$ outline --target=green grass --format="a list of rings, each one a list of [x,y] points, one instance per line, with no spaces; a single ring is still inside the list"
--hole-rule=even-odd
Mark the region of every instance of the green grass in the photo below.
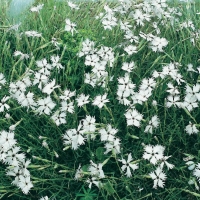
[[[195,71],[199,65],[199,40],[194,47],[190,41],[191,33],[197,31],[200,25],[197,13],[200,8],[199,4],[191,4],[190,12],[186,9],[186,5],[177,3],[172,4],[183,13],[178,22],[173,26],[167,20],[163,26],[157,18],[153,19],[160,27],[160,37],[166,38],[169,42],[162,52],[154,52],[148,48],[148,42],[140,37],[138,46],[139,52],[130,56],[118,45],[126,42],[124,35],[119,25],[110,30],[104,30],[100,21],[94,18],[101,12],[105,12],[103,7],[105,3],[80,3],[80,9],[71,11],[67,3],[55,3],[46,0],[36,2],[35,6],[40,2],[44,3],[43,9],[38,13],[26,12],[27,17],[19,27],[18,31],[8,30],[12,23],[7,20],[5,13],[5,8],[1,7],[0,32],[0,73],[4,73],[8,85],[2,86],[0,97],[9,96],[9,83],[21,80],[27,68],[36,72],[38,69],[35,62],[44,58],[50,62],[51,55],[59,55],[64,70],[53,70],[50,76],[50,80],[56,79],[56,84],[61,85],[51,96],[56,105],[53,113],[60,106],[60,101],[57,97],[61,95],[64,90],[76,91],[76,96],[70,99],[74,102],[74,114],[67,113],[66,119],[67,123],[58,127],[48,115],[36,115],[34,110],[21,107],[15,99],[10,98],[8,102],[10,108],[8,112],[11,116],[10,120],[5,118],[5,112],[0,113],[0,130],[8,130],[10,126],[22,120],[16,128],[15,133],[17,144],[25,154],[27,159],[32,159],[29,169],[34,187],[30,191],[27,196],[18,188],[10,183],[15,179],[6,175],[7,164],[0,163],[0,199],[11,199],[16,200],[20,199],[34,200],[46,195],[51,199],[66,200],[70,199],[81,200],[104,199],[137,200],[142,199],[153,200],[178,200],[199,199],[200,194],[193,184],[189,186],[188,182],[193,173],[188,170],[184,160],[185,153],[193,155],[196,165],[199,161],[200,138],[198,134],[188,135],[185,130],[190,121],[199,125],[200,112],[198,107],[188,113],[183,109],[175,107],[167,108],[163,105],[168,94],[166,91],[167,83],[171,82],[179,88],[182,102],[185,94],[185,86],[187,82],[191,87],[199,82],[199,73],[187,72],[187,64],[193,63]],[[155,70],[162,71],[162,67],[172,62],[178,62],[183,66],[177,67],[185,82],[179,85],[170,77],[156,79],[156,87],[146,102],[141,105],[136,103],[135,107],[143,116],[144,121],[140,122],[142,127],[128,126],[124,114],[129,107],[118,103],[117,96],[118,78],[124,76],[125,72],[121,70],[122,62],[135,62],[137,68],[130,73],[130,80],[137,86],[133,91],[138,91],[143,78],[149,78]],[[63,135],[67,130],[77,128],[80,120],[85,119],[86,115],[94,116],[99,129],[111,124],[113,128],[119,129],[116,135],[121,141],[121,153],[116,155],[112,153],[104,154],[105,149],[98,133],[95,140],[88,140],[76,150],[70,148],[64,151]],[[113,81],[108,81],[106,89],[98,86],[94,87],[84,83],[84,72],[91,72],[92,67],[84,65],[85,56],[80,58],[76,55],[81,50],[81,42],[88,38],[95,42],[95,47],[105,46],[113,48],[115,59],[113,67],[105,67],[109,77],[113,76]],[[159,144],[165,146],[164,156],[171,156],[169,162],[176,166],[170,170],[164,169],[167,176],[164,188],[153,189],[153,181],[149,174],[157,168],[148,161],[143,159],[144,145],[154,145]],[[91,159],[95,164],[107,161],[103,168],[106,177],[101,181],[106,184],[101,188],[93,186],[90,190],[86,181],[88,174],[87,168]],[[75,98],[80,94],[90,95],[90,103],[97,95],[107,93],[110,101],[101,109],[89,103],[84,107],[78,107]],[[138,160],[139,168],[134,172],[132,177],[128,178],[121,173],[121,164],[118,160],[122,158],[126,159],[130,152],[134,160]],[[159,127],[152,134],[144,132],[146,126],[153,115],[158,115],[160,122]],[[136,27],[134,34],[138,36],[140,32],[156,34],[151,21],[142,27]],[[72,36],[70,32],[64,31],[66,18],[77,24],[77,32]],[[196,28],[195,31],[187,28],[177,31],[181,23],[187,20],[191,20]],[[29,54],[34,54],[27,60],[20,60],[12,55],[16,50]],[[29,30],[34,30],[42,34],[42,38],[27,38],[22,32]],[[73,179],[80,163],[86,172],[83,178],[78,181]],[[37,87],[33,86],[28,89],[35,94],[35,100],[46,97]],[[60,49],[56,49],[51,43],[52,36],[56,38],[60,44]],[[123,20],[127,19],[133,25],[135,21],[127,15],[122,16],[118,14],[117,18]],[[157,107],[151,105],[153,100],[157,100]],[[48,148],[42,146],[43,140],[47,142]],[[109,7],[117,7],[113,2]],[[59,155],[57,159],[55,152]],[[38,138],[43,135],[43,139]]]

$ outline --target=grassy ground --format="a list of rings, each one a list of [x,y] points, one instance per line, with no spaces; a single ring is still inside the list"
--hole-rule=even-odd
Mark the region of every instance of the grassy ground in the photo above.
[[[199,65],[199,51],[200,47],[199,38],[195,39],[195,46],[190,41],[193,34],[198,32],[199,22],[197,13],[200,9],[199,4],[180,4],[176,3],[170,4],[181,12],[183,16],[176,16],[178,20],[172,27],[169,21],[152,17],[151,21],[135,28],[134,35],[139,36],[140,31],[144,33],[151,33],[157,35],[152,23],[156,21],[160,29],[159,37],[165,38],[169,41],[163,52],[153,52],[149,47],[149,42],[141,37],[137,46],[138,52],[130,56],[124,51],[123,46],[129,45],[130,41],[124,39],[124,33],[120,28],[119,24],[111,30],[105,30],[100,20],[94,18],[102,12],[105,12],[104,8],[105,2],[99,3],[79,3],[80,10],[73,10],[64,2],[55,4],[51,1],[39,1],[35,4],[44,3],[42,10],[38,13],[27,12],[27,16],[17,31],[10,29],[12,22],[8,21],[5,14],[6,8],[1,7],[0,34],[0,73],[3,73],[7,82],[1,89],[0,100],[5,96],[11,96],[8,102],[10,109],[0,113],[0,130],[9,130],[10,126],[20,121],[15,130],[15,137],[18,145],[27,158],[32,160],[28,168],[30,172],[33,186],[27,195],[22,193],[21,189],[12,184],[14,177],[6,175],[8,164],[3,160],[0,165],[0,199],[38,199],[47,195],[50,199],[66,200],[71,199],[92,199],[118,199],[122,200],[134,199],[177,200],[200,199],[200,192],[187,182],[193,177],[199,186],[198,181],[183,159],[188,154],[193,155],[195,164],[199,163],[200,138],[199,133],[189,135],[185,130],[190,121],[199,129],[200,112],[198,107],[190,110],[173,106],[169,108],[165,106],[166,99],[169,94],[166,90],[170,88],[166,85],[170,82],[177,87],[180,93],[180,101],[183,102],[186,94],[186,85],[193,86],[199,82],[199,73],[197,69]],[[50,116],[44,114],[40,115],[36,114],[35,110],[22,107],[18,102],[9,92],[10,84],[22,79],[27,68],[37,72],[36,61],[46,58],[50,62],[51,55],[59,55],[61,63],[64,69],[51,71],[50,80],[55,79],[60,88],[56,88],[51,96],[56,105]],[[182,65],[177,68],[184,82],[179,83],[169,75],[164,78],[154,78],[156,85],[153,89],[151,94],[145,102],[134,104],[136,110],[143,115],[140,127],[128,126],[125,114],[129,106],[121,104],[117,101],[118,79],[126,74],[121,68],[123,63],[134,61],[137,67],[129,74],[131,82],[136,85],[134,91],[139,91],[142,80],[150,78],[155,71],[161,72],[164,66],[170,63],[177,62]],[[106,80],[106,87],[92,86],[84,82],[84,73],[90,73],[93,67],[85,65],[85,56],[79,58],[77,54],[81,49],[81,43],[88,38],[95,43],[95,48],[99,49],[103,46],[111,47],[115,55],[113,67],[105,67],[109,77],[113,77],[112,81]],[[144,147],[148,144],[165,146],[164,156],[171,156],[168,161],[174,165],[173,169],[168,170],[165,165],[163,170],[167,177],[164,187],[153,188],[153,180],[149,174],[155,170],[158,165],[154,165],[147,160],[143,159]],[[77,129],[80,120],[85,119],[86,115],[94,116],[96,120],[96,137],[94,141],[90,138],[76,150],[69,148],[64,151],[63,134],[70,129]],[[66,119],[67,123],[57,126],[50,117],[60,106],[61,102],[58,97],[63,94],[64,89],[77,92],[70,100],[74,105],[74,113],[67,112]],[[99,129],[105,128],[108,123],[118,130],[116,136],[121,142],[119,155],[112,152],[105,154],[105,142],[101,141]],[[99,180],[104,184],[99,188],[94,185],[89,189],[86,180],[92,175],[88,170],[91,160],[95,163],[104,163],[103,168],[105,178]],[[119,160],[126,159],[130,152],[134,161],[138,162],[139,169],[135,170],[130,178],[123,173],[121,168],[122,164]],[[101,109],[91,104],[96,96],[108,93],[109,102]],[[154,114],[158,116],[160,124],[151,134],[144,131],[150,119]],[[90,103],[83,107],[78,107],[75,99],[82,93],[90,96]],[[34,93],[35,102],[47,96],[38,89],[37,85],[28,87],[27,91]],[[77,33],[72,34],[64,30],[67,17],[76,24]],[[136,25],[135,21],[128,14],[122,15],[115,13],[118,19]],[[23,32],[33,30],[43,34],[40,38],[26,37]],[[26,60],[21,60],[13,55],[16,50],[29,54],[30,58]],[[74,180],[75,173],[80,163],[84,172],[80,180]],[[180,25],[189,19],[193,22],[195,29],[187,28],[180,29]],[[58,50],[51,42],[52,38],[56,38],[60,45]],[[195,72],[187,71],[187,64],[193,64]],[[116,3],[109,4],[110,8],[116,8]],[[10,114],[11,118],[6,119],[6,113]],[[157,107],[151,104],[157,100]],[[34,82],[34,75],[29,78]]]

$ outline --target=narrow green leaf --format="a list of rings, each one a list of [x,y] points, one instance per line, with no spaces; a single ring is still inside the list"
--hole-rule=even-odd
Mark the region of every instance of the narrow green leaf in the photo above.
[[[96,150],[96,155],[97,159],[101,161],[102,160],[103,160],[105,156],[104,157],[104,153],[105,149],[102,147],[98,147]]]
[[[105,188],[109,195],[115,194],[113,193],[117,192],[115,191],[112,184],[108,181],[108,182],[104,184],[104,190]]]

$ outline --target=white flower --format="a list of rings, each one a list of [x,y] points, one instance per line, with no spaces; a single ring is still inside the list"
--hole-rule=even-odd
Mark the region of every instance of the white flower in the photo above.
[[[17,125],[15,123],[14,125],[12,125],[9,127],[9,131],[14,131],[15,130]]]
[[[12,31],[10,30],[18,31],[19,27],[21,26],[21,22],[17,24],[12,25],[10,28],[9,27],[7,31]]]
[[[55,79],[52,80],[54,81],[52,81],[45,85],[45,86],[42,91],[44,93],[48,94],[49,95],[53,92],[55,88],[59,88],[61,86],[57,85],[55,87]]]
[[[200,184],[200,164],[199,162],[196,166],[196,167],[193,172],[193,175],[196,176],[196,177],[198,180]]]
[[[25,160],[27,161],[23,160],[20,164],[20,169],[22,173],[25,177],[28,176],[30,176],[30,173],[28,169],[27,169],[29,165],[31,162],[30,160]]]
[[[117,95],[120,97],[126,97],[124,98],[131,96],[129,95],[134,94],[134,90],[133,89],[135,88],[135,84],[133,84],[130,78],[130,77],[129,73],[125,73],[125,76],[123,77],[119,77],[118,80],[119,85],[118,86]]]
[[[21,81],[25,84],[26,87],[30,87],[32,84],[32,83],[29,76],[33,74],[29,74],[28,70],[24,73],[26,73],[24,77]]]
[[[89,103],[89,99],[88,101],[89,95],[85,96],[85,94],[81,94],[76,98],[77,104],[78,102],[78,107],[81,107],[86,104]]]
[[[103,18],[102,23],[104,27],[105,30],[108,29],[112,30],[113,27],[117,25],[117,20],[113,15],[109,14],[107,15]]]
[[[125,115],[127,122],[127,126],[129,126],[133,125],[137,127],[141,126],[140,125],[140,121],[143,119],[143,115],[139,113],[136,109],[130,109],[123,115]]]
[[[101,186],[101,182],[95,177],[90,177],[92,178],[89,178],[85,181],[90,185],[88,187],[91,189],[92,184],[97,185],[95,186],[100,187]]]
[[[104,61],[112,61],[110,60],[114,59],[114,53],[112,48],[111,47],[101,46],[101,47],[97,52],[97,53],[103,60]],[[105,62],[105,66],[106,64],[108,62]]]
[[[2,150],[7,151],[9,150],[17,143],[15,139],[14,138],[14,132],[10,131],[11,132],[7,132],[3,130],[3,131],[0,132],[0,146],[4,149]]]
[[[1,99],[0,106],[0,112],[4,112],[5,108],[7,110],[9,110],[10,107],[7,103],[6,105],[6,101],[11,97],[7,96],[5,96]]]
[[[30,106],[33,110],[36,105],[37,105],[35,101],[34,100],[34,93],[33,93],[29,91],[26,95],[23,93],[20,94],[17,99],[19,103],[20,105],[21,103],[21,106],[30,108]]]
[[[166,179],[167,178],[166,175],[162,170],[162,168],[158,167],[157,168],[154,172],[152,172],[149,174],[154,181],[154,183],[153,188],[157,189],[157,185],[158,186],[162,188],[164,188],[164,184],[165,184],[164,182]]]
[[[109,124],[108,124],[106,128],[107,129],[100,129],[99,132],[101,135],[101,141],[105,141],[112,142],[115,140],[115,135],[118,131],[118,129],[111,128],[113,127]]]
[[[130,105],[131,101],[129,100],[125,97],[124,98],[122,93],[120,97],[119,95],[116,99],[122,104],[125,105]]]
[[[154,115],[149,122],[149,123],[146,127],[144,132],[148,132],[152,134],[152,132],[153,128],[157,128],[160,122],[158,116],[156,115]]]
[[[36,72],[35,75],[34,79],[33,84],[34,85],[38,84],[38,87],[41,91],[42,87],[42,83],[43,84],[47,83],[49,78],[48,77],[48,76],[42,73],[38,72]]]
[[[168,41],[164,38],[156,37],[156,35],[150,43],[150,48],[155,52],[162,52],[163,51],[163,47],[166,47],[168,43]]]
[[[76,169],[76,173],[74,179],[76,180],[80,179],[84,176],[83,171],[81,168],[81,167],[80,163],[79,166],[77,170]]]
[[[30,58],[29,57],[29,55],[27,54],[23,54],[23,53],[19,51],[15,51],[14,54],[15,58],[16,56],[20,56],[19,60],[22,60]]]
[[[122,69],[130,73],[131,71],[132,73],[132,70],[136,68],[135,63],[134,62],[130,62],[130,63],[125,62],[124,64],[123,62]]]
[[[164,72],[159,72],[156,70],[154,70],[152,74],[153,77],[155,78],[159,78],[159,77],[163,79],[164,79],[166,75],[164,74],[162,73]]]
[[[69,129],[69,131],[68,129],[64,135],[63,134],[64,145],[67,145],[65,146],[70,147],[72,144],[73,137],[75,133],[75,129]]]
[[[181,106],[180,97],[178,95],[172,96],[174,95],[169,95],[167,98],[166,107],[168,107],[168,108],[172,106],[173,105],[179,107]]]
[[[19,166],[19,163],[23,161],[25,159],[25,155],[23,153],[19,153],[20,149],[21,148],[14,146],[16,147],[14,147],[10,150],[7,152],[7,155],[4,161],[6,163],[12,166]]]
[[[40,4],[36,6],[31,8],[30,11],[33,12],[38,12],[43,8],[44,4]]]
[[[187,125],[185,129],[186,131],[189,135],[198,133],[200,131],[196,128],[195,124],[194,124],[190,122],[189,121],[189,125]]]
[[[119,138],[114,138],[114,140],[106,143],[105,145],[106,151],[103,153],[106,154],[109,152],[112,152],[114,154],[119,154],[121,152],[120,149],[120,143],[121,145],[120,140]]]
[[[92,70],[92,72],[98,77],[96,78],[100,80],[107,76],[108,73],[107,73],[105,69],[106,67],[106,62],[105,61],[101,61],[101,62],[95,64],[95,65]],[[97,81],[98,83],[98,80]]]
[[[96,122],[95,117],[92,117],[87,115],[86,117],[87,118],[82,120],[83,128],[86,132],[95,132],[96,129],[95,120]]]
[[[26,90],[26,86],[22,81],[18,81],[15,83],[10,83],[9,88],[9,92],[12,96],[13,97],[17,99],[17,98],[20,94],[25,92]]]
[[[59,47],[60,43],[56,41],[58,40],[57,39],[53,37],[52,38],[51,42],[56,48],[57,49],[59,50],[61,48]]]
[[[99,59],[99,56],[97,54],[93,54],[91,55],[87,55],[85,59],[85,65],[90,66],[94,66],[98,63]]]
[[[147,40],[148,41],[152,41],[153,40],[155,36],[150,33],[148,34],[146,34],[140,31],[139,35],[141,35],[139,36]]]
[[[60,96],[60,99],[66,101],[70,99],[71,97],[75,96],[76,91],[75,93],[75,91],[71,92],[70,90],[66,89],[65,89],[64,93],[63,91],[64,94]]]
[[[105,177],[104,173],[102,169],[103,166],[102,163],[95,164],[91,159],[90,162],[91,163],[88,169],[88,171],[92,174],[90,175],[95,176],[99,178],[104,178]]]
[[[85,143],[85,138],[83,137],[83,133],[86,131],[81,129],[83,128],[81,127],[84,127],[80,124],[82,123],[80,123],[76,131],[76,129],[71,129],[67,130],[65,134],[63,135],[64,143],[65,145],[73,147],[71,148],[75,150],[79,147],[79,146]]]
[[[188,111],[192,111],[194,108],[198,107],[197,99],[196,96],[189,94],[187,94],[184,99],[184,102],[182,102],[182,106],[183,108],[187,108]]]
[[[23,175],[23,173],[20,167],[21,166],[14,166],[10,167],[7,167],[7,171],[6,175],[15,177],[15,179],[13,182],[12,180],[12,184],[18,186],[19,182],[19,176]]]
[[[192,88],[188,85],[186,85],[186,95],[190,95],[191,97],[195,99],[196,98],[199,102],[200,100],[200,84],[197,83],[195,86],[194,84]]]
[[[51,63],[52,67],[59,69],[57,70],[64,69],[64,68],[59,62],[60,56],[59,58],[58,54],[57,56],[51,56],[52,65]]]
[[[152,94],[152,89],[150,88],[146,88],[148,89],[143,90],[145,89],[141,89],[131,97],[133,101],[134,105],[136,103],[138,103],[142,105],[142,102],[144,102],[148,100],[148,99]]]
[[[31,37],[42,37],[42,34],[35,31],[26,31],[25,34],[26,36]]]
[[[70,1],[66,2],[68,3],[68,5],[71,9],[75,9],[78,10],[80,8],[75,4],[74,4]]]
[[[66,19],[65,21],[65,23],[66,21],[65,30],[72,33],[72,37],[75,30],[76,31],[75,29],[76,25],[76,24],[71,22],[70,19]]]
[[[173,79],[175,77],[178,72],[177,68],[175,64],[176,63],[169,63],[169,64],[163,67],[162,71],[162,75],[164,76],[168,75],[172,77]]]
[[[33,185],[30,179],[30,176],[25,177],[21,175],[20,177],[19,175],[19,180],[18,187],[20,187],[21,188],[23,193],[26,194],[28,194],[29,190],[33,187]]]
[[[61,124],[66,124],[66,118],[65,120],[66,116],[66,113],[64,112],[56,111],[51,118],[56,124],[58,126]]]
[[[162,170],[164,166],[165,163],[166,165],[168,169],[168,170],[173,168],[174,166],[174,165],[169,163],[168,161],[167,163],[168,158],[172,157],[170,156],[164,156],[161,160],[161,162],[159,166],[160,166]]]
[[[20,166],[14,166],[12,167],[7,167],[7,170],[6,175],[11,176],[17,176],[17,174],[22,174],[22,172],[20,168]]]
[[[70,113],[74,113],[74,107],[73,102],[67,103],[69,102],[64,101],[62,102],[61,103],[61,111],[65,111],[66,113],[66,111]]]
[[[140,90],[153,89],[154,89],[156,85],[156,81],[152,78],[144,78],[141,83],[140,88],[139,86]]]
[[[100,95],[96,96],[95,99],[94,99],[92,104],[98,106],[100,108],[102,108],[106,102],[109,102],[109,100],[105,98],[107,98],[107,94],[102,95],[104,96]]]
[[[131,153],[130,154],[129,152],[127,161],[124,159],[118,161],[122,162],[123,166],[121,168],[123,172],[126,170],[126,173],[124,173],[128,176],[126,177],[130,177],[132,176],[131,171],[131,169],[134,171],[139,168],[138,164],[135,164],[131,163],[133,159]]]
[[[110,6],[106,4],[105,6],[104,4],[104,9],[106,12],[106,13],[110,14],[114,14],[113,10],[109,7]]]
[[[39,112],[39,114],[45,113],[44,114],[50,115],[51,110],[57,105],[52,101],[53,100],[49,97],[51,96],[49,96],[43,99],[39,99],[37,103],[37,105],[40,107],[35,110],[38,112]]]
[[[191,64],[190,62],[187,66],[187,71],[190,72],[196,72],[196,73],[198,72],[194,70],[192,62]]]
[[[133,45],[131,45],[127,46],[125,49],[124,47],[124,51],[125,51],[129,54],[127,55],[132,55],[133,53],[137,53],[137,47]]]
[[[139,25],[144,26],[144,22],[143,21],[145,20],[150,21],[150,15],[147,14],[142,12],[142,10],[138,9],[136,9],[134,15],[133,13],[133,18],[134,18],[138,26]]]
[[[80,52],[78,54],[79,57],[82,57],[84,55],[88,55],[89,53],[93,53],[95,51],[94,48],[95,43],[92,41],[91,41],[87,38],[86,40],[82,42],[82,48]]]
[[[4,85],[6,82],[4,75],[5,74],[0,73],[0,84]],[[1,85],[0,88],[1,90]]]
[[[150,145],[146,145],[144,149],[145,153],[144,151],[143,158],[147,160],[148,160],[153,164],[155,165],[159,160],[163,159],[164,155],[163,157],[163,154],[165,147],[164,147],[160,145],[156,145],[154,146]]]
[[[85,76],[84,81],[84,83],[89,84],[93,87],[95,87],[96,83],[97,83],[97,79],[98,79],[97,75],[93,73],[85,73],[84,76]]]
[[[154,0],[154,2],[153,0],[151,4],[156,7],[156,9],[164,8],[168,6],[166,2],[166,0]]]
[[[39,73],[49,76],[47,75],[50,75],[50,70],[52,69],[52,65],[47,62],[46,58],[44,58],[44,59],[36,61],[36,65],[40,68]]]
[[[123,23],[120,19],[120,26],[121,30],[128,31],[131,29],[128,29],[132,27],[133,26],[128,23],[130,22],[125,22]]]
[[[179,84],[177,85],[180,85],[182,81],[183,84],[185,81],[183,79],[182,75],[178,73],[175,74],[170,76]]]
[[[137,45],[139,42],[139,37],[134,35],[129,29],[127,32],[126,30],[125,36],[124,34],[125,39],[132,43],[134,41]]]
[[[74,136],[72,138],[72,149],[77,149],[80,145],[85,144],[85,138],[83,136],[83,132],[84,134],[85,130],[81,130],[82,126],[82,125],[79,124],[78,128],[76,128],[78,129],[74,131]]]
[[[167,84],[167,85],[169,89],[166,91],[169,93],[173,96],[180,94],[180,93],[175,85],[174,87],[171,82]]]

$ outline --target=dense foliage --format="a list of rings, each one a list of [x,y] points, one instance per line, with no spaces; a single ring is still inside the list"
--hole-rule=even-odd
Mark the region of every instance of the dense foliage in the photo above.
[[[199,63],[200,37],[198,3],[188,3],[168,2],[164,0],[145,0],[141,1],[121,0],[114,3],[102,2],[85,2],[79,3],[46,1],[38,1],[24,14],[25,18],[19,23],[13,23],[7,19],[5,5],[0,8],[1,15],[0,22],[0,127],[0,173],[1,177],[0,190],[0,199],[38,199],[42,200],[55,199],[63,200],[70,199],[84,200],[103,199],[118,199],[123,200],[138,199],[199,199],[200,169],[199,151],[200,147],[199,126],[200,113],[199,109],[200,93],[200,85],[199,80],[200,68]]]

